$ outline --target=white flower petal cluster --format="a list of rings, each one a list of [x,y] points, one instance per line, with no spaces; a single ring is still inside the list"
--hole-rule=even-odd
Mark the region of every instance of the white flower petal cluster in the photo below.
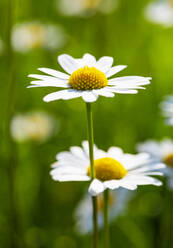
[[[167,125],[171,125],[172,127],[173,123],[173,96],[169,95],[171,96],[167,96],[165,99],[160,105],[161,110],[164,117],[166,117],[166,123]]]
[[[50,137],[53,133],[55,129],[55,121],[51,116],[44,112],[32,111],[34,112],[29,112],[27,113],[14,116],[11,122],[11,134],[14,140],[18,142],[22,142],[30,140],[37,141],[44,141]]]
[[[152,140],[149,140],[144,142],[137,145],[137,150],[140,152],[145,152],[149,153],[156,162],[161,163],[166,163],[167,159],[171,156],[172,159],[173,157],[173,141],[169,139],[165,139],[161,141],[160,142]],[[168,163],[167,166],[163,171],[167,175],[168,179],[168,184],[169,188],[173,189],[173,164],[170,167]],[[171,161],[173,162],[173,160]]]
[[[123,153],[122,149],[116,147],[112,147],[106,152],[103,151],[94,146],[94,159],[96,160],[102,158],[110,158],[114,159],[123,165],[127,172],[127,173],[122,179],[118,179],[102,181],[96,178],[91,183],[89,189],[91,195],[95,196],[101,193],[106,189],[112,189],[110,190],[118,189],[120,186],[129,190],[135,190],[138,185],[147,185],[152,184],[160,187],[161,183],[158,179],[151,177],[151,175],[161,175],[163,174],[157,170],[165,167],[165,165],[159,162],[157,163],[152,163],[150,156],[146,153],[142,153],[134,155],[128,154]],[[71,147],[69,152],[62,152],[56,155],[57,162],[52,165],[53,169],[51,173],[52,178],[56,181],[88,181],[92,179],[88,176],[87,171],[90,164],[89,157],[88,142],[84,141],[82,144],[82,148],[78,147]]]
[[[108,14],[112,12],[117,8],[119,1],[117,0],[88,0],[57,0],[56,3],[57,8],[58,12],[59,12],[66,16],[74,16],[85,17],[89,17],[96,13],[97,11],[106,14]]]
[[[146,18],[147,19],[151,22],[162,25],[165,27],[169,27],[173,26],[173,4],[172,0],[167,0],[169,1],[164,0],[166,1],[156,1],[149,4],[146,8],[144,13]]]
[[[65,44],[66,40],[66,35],[64,31],[60,26],[56,26],[51,24],[44,24],[37,21],[32,21],[34,22],[28,22],[16,24],[13,29],[12,34],[12,44],[15,51],[24,53],[37,48],[44,48],[49,50],[62,48],[61,47]]]
[[[39,68],[39,70],[49,75],[43,75],[31,74],[28,76],[37,80],[31,82],[31,86],[27,87],[49,87],[66,88],[61,90],[51,93],[44,97],[44,101],[48,102],[61,99],[66,100],[75,98],[82,97],[85,102],[93,102],[97,100],[98,96],[114,97],[114,94],[136,94],[138,91],[138,89],[144,89],[144,85],[150,84],[150,77],[133,76],[117,77],[109,79],[109,78],[127,67],[123,65],[113,66],[113,58],[107,56],[101,57],[97,62],[95,57],[89,54],[85,54],[82,58],[76,59],[67,54],[63,54],[58,57],[58,61],[59,63],[66,73],[61,72],[56,70],[45,68]],[[106,80],[108,81],[107,85],[101,88],[95,88],[88,90],[80,90],[76,89],[69,84],[69,80],[72,74],[80,69],[85,67],[98,69],[104,75]]]
[[[91,233],[93,225],[92,220],[92,205],[91,198],[89,194],[86,194],[79,203],[76,209],[75,210],[74,217],[76,221],[76,225],[75,227],[77,232],[82,235],[87,233]],[[134,192],[121,188],[120,188],[115,191],[110,192],[111,194],[110,196],[112,201],[109,205],[109,219],[110,223],[112,222],[118,217],[125,214],[129,202],[132,198],[134,196]],[[98,224],[100,229],[102,228],[104,223],[103,214],[103,209],[99,209],[99,201],[100,201],[102,205],[103,201],[103,196],[99,196],[97,200],[98,200]],[[99,197],[102,197],[100,200]]]

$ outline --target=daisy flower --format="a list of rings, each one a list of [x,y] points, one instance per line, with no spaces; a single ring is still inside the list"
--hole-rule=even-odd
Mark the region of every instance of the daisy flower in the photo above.
[[[58,57],[58,61],[61,66],[66,72],[66,74],[56,70],[45,68],[39,68],[39,70],[51,76],[32,74],[28,76],[37,80],[30,83],[33,85],[28,87],[46,87],[48,86],[61,88],[66,88],[65,90],[61,90],[51,93],[44,97],[44,101],[48,102],[56,100],[62,99],[66,100],[74,98],[82,97],[85,102],[92,102],[96,101],[99,95],[107,97],[114,97],[114,93],[127,94],[136,94],[138,89],[144,89],[141,85],[146,85],[150,83],[151,78],[147,77],[133,76],[119,77],[108,79],[125,68],[127,67],[123,65],[114,66],[112,67],[113,62],[113,58],[108,56],[102,57],[97,61],[96,61],[95,57],[89,54],[85,54],[81,59],[75,59],[68,55],[64,54]]]
[[[164,171],[168,178],[168,187],[171,189],[173,189],[173,141],[169,139],[165,139],[159,142],[153,140],[149,140],[145,142],[141,143],[137,145],[137,150],[141,152],[146,152],[150,154],[156,162],[160,163],[164,163],[168,166],[164,169]]]
[[[16,24],[13,29],[12,34],[12,44],[15,51],[24,53],[37,48],[44,48],[50,50],[60,48],[65,44],[66,40],[66,36],[63,29],[59,26],[57,26],[49,24],[44,24],[37,21],[32,21],[34,22],[28,22]]]
[[[56,0],[57,10],[63,14],[63,15],[70,16],[74,16],[87,17],[91,16],[97,12],[97,11],[106,14],[113,12],[117,7],[118,5],[118,0],[106,0],[108,1],[100,0]]]
[[[166,117],[166,123],[167,125],[171,125],[172,127],[173,123],[173,96],[169,95],[171,96],[167,96],[164,101],[160,104],[160,107],[164,117]]]
[[[171,0],[165,0],[163,1],[156,1],[149,4],[145,10],[145,13],[144,13],[147,19],[152,22],[155,23],[162,25],[166,27],[170,27],[173,26],[173,1]]]
[[[162,173],[156,170],[166,167],[161,163],[157,163],[153,164],[148,154],[144,153],[134,155],[128,154],[123,153],[122,149],[116,147],[112,147],[106,152],[100,150],[94,145],[94,163],[96,178],[92,181],[90,186],[89,191],[91,195],[95,196],[107,189],[113,190],[122,187],[131,190],[135,190],[138,185],[146,185],[151,184],[159,186],[162,184],[158,179],[151,177],[151,175],[162,175]],[[56,155],[57,162],[52,165],[53,169],[51,173],[52,178],[57,181],[87,181],[91,180],[91,169],[89,157],[89,153],[88,142],[82,142],[82,148],[78,147],[71,147],[69,152],[62,152]]]
[[[86,194],[82,200],[79,203],[75,211],[74,216],[74,217],[76,221],[76,231],[81,234],[91,233],[92,231],[93,224],[92,223],[92,205],[91,198],[89,194]],[[132,192],[122,188],[120,188],[115,191],[111,191],[109,195],[109,201],[108,199],[109,209],[109,221],[112,222],[119,216],[124,214],[127,209],[127,206],[134,194]],[[103,218],[104,202],[103,195],[99,195],[97,198],[98,214],[98,223],[100,230],[103,226],[104,222]]]
[[[35,141],[44,141],[48,139],[53,133],[55,130],[55,120],[50,116],[47,113],[35,111],[31,112],[14,116],[11,122],[11,134],[14,140],[18,142],[22,142],[30,140]]]

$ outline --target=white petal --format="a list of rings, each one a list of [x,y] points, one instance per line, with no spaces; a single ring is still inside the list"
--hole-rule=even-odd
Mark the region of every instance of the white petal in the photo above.
[[[81,96],[81,92],[76,91],[72,89],[67,89],[69,90],[56,91],[58,92],[51,93],[44,97],[43,100],[46,102],[48,102],[61,99],[66,100],[80,97]]]
[[[75,146],[74,146],[70,148],[71,153],[75,156],[81,159],[85,159],[84,160],[88,159],[88,155],[87,157],[86,155],[82,149],[82,148]]]
[[[137,166],[135,167],[137,168],[131,168],[133,169],[129,171],[129,173],[133,173],[133,174],[135,173],[139,173],[151,171],[160,169],[164,169],[166,167],[165,164],[161,163],[156,163],[158,164],[151,164],[143,166],[141,168]],[[142,164],[138,165],[141,166],[141,165]]]
[[[104,189],[104,184],[100,181],[96,179],[94,179],[90,185],[89,188],[89,192],[92,196],[96,196],[104,191],[105,187]]]
[[[101,58],[97,61],[96,66],[96,68],[100,70],[105,73],[110,69],[113,63],[113,58],[111,57],[105,56]]]
[[[69,79],[70,76],[69,75],[53,69],[45,68],[39,68],[37,69],[45,73],[58,78],[63,79]]]
[[[85,54],[84,54],[83,58],[85,65],[88,65],[90,67],[94,66],[96,64],[96,60],[95,57],[88,53],[87,53]]]
[[[82,144],[83,149],[86,155],[89,157],[89,145],[88,141],[83,141]]]
[[[131,90],[127,88],[128,89],[113,89],[109,88],[110,91],[115,93],[124,94],[135,94],[139,92],[136,90]]]
[[[146,89],[143,87],[139,86],[135,84],[126,84],[116,85],[109,87],[110,86],[108,82],[108,86],[107,87],[113,91],[113,90],[117,90],[118,89],[119,90],[124,89],[122,90],[127,89]]]
[[[98,96],[98,95],[95,94],[91,91],[83,91],[82,93],[82,97],[85,102],[93,102],[97,100]]]
[[[133,175],[129,176],[126,176],[126,179],[127,183],[133,183],[137,185],[153,185],[158,186],[162,185],[162,182],[155,178],[154,178],[147,176],[140,174],[142,175],[131,176]]]
[[[144,172],[143,175],[145,175],[148,176],[146,175],[151,176],[151,175],[158,176],[163,176],[165,174],[162,172],[155,171],[153,172]]]
[[[107,97],[114,97],[114,93],[111,92],[106,90],[107,89],[100,89],[96,90],[93,90],[93,91],[95,94]]]
[[[137,189],[137,185],[132,182],[133,183],[129,183],[124,181],[123,183],[122,181],[121,187],[125,188],[129,190],[136,190]]]
[[[120,187],[123,187],[130,190],[135,190],[137,188],[135,184],[131,183],[127,183],[125,179],[121,179],[119,180],[115,180],[105,181],[104,183],[105,187],[110,189],[112,190],[116,189]]]
[[[108,180],[110,181],[105,181],[104,184],[105,188],[108,188],[112,190],[119,188],[121,186],[120,181],[121,180]]]
[[[58,56],[58,61],[61,66],[66,72],[70,74],[72,73],[79,68],[79,66],[76,60],[70,56],[66,54],[65,54]]]
[[[49,81],[51,82],[45,81],[40,81],[42,80],[38,81],[40,80],[36,81],[33,81],[30,83],[35,85],[31,85],[26,88],[39,87],[59,87],[68,88],[71,87],[67,84],[69,83],[59,82],[53,82]]]
[[[69,165],[70,166],[65,166],[61,165],[63,166],[58,166],[49,173],[53,176],[64,175],[86,175],[86,171],[83,167],[79,168],[81,167],[76,167]]]
[[[64,182],[67,181],[88,181],[91,179],[87,176],[81,175],[53,175],[52,178],[56,181]]]
[[[109,84],[111,83],[134,83],[138,85],[150,84],[150,81],[148,81],[152,79],[149,77],[133,76],[126,76],[124,77],[120,77],[114,78],[109,80]],[[119,84],[115,84],[117,85]]]
[[[42,80],[44,81],[55,82],[60,82],[64,83],[65,82],[69,82],[65,79],[61,79],[50,76],[35,74],[31,74],[27,76],[29,77]]]
[[[70,152],[60,152],[60,153],[56,155],[56,159],[59,161],[55,163],[56,165],[56,167],[65,166],[63,167],[67,166],[68,167],[69,165],[73,167],[75,167],[84,168],[85,172],[89,164],[89,158],[85,157],[87,158],[85,160],[75,156]]]
[[[119,66],[115,66],[111,68],[110,69],[106,74],[107,78],[108,78],[121,71],[127,67],[126,65],[117,65]]]

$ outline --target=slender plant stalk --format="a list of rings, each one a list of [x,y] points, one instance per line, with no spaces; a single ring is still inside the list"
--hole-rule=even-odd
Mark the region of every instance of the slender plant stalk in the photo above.
[[[109,198],[109,191],[108,189],[104,191],[104,248],[109,248],[109,225],[108,218]]]
[[[86,103],[87,115],[88,128],[88,132],[89,150],[90,163],[91,169],[91,178],[92,180],[95,178],[94,161],[94,156],[93,147],[94,143],[93,130],[93,123],[92,114],[91,103]],[[98,211],[97,206],[97,198],[95,195],[93,198],[92,196],[93,212],[93,246],[94,248],[98,248],[98,230],[97,215]]]
[[[11,239],[10,242],[11,243],[10,247],[15,248],[19,247],[18,236],[22,236],[19,233],[18,211],[17,206],[17,202],[15,178],[16,174],[17,158],[16,146],[10,134],[10,124],[14,113],[15,97],[16,88],[15,73],[15,67],[14,54],[11,41],[11,37],[14,20],[15,14],[16,0],[8,0],[7,3],[6,32],[6,49],[5,49],[7,68],[7,79],[6,86],[4,94],[5,102],[3,112],[4,116],[2,126],[3,124],[3,139],[5,144],[6,150],[6,154],[8,154],[8,158],[6,158],[7,162],[7,167],[6,167],[8,175],[10,208],[10,217],[9,221],[10,227],[10,233],[9,235]]]

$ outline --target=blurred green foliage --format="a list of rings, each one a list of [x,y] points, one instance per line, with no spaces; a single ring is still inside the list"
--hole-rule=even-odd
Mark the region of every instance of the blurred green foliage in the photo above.
[[[75,57],[80,57],[88,51],[98,58],[104,55],[109,55],[115,58],[115,64],[127,64],[128,68],[118,75],[131,75],[152,76],[152,82],[145,91],[141,91],[136,95],[117,95],[111,99],[100,97],[98,101],[93,104],[95,143],[102,149],[106,149],[110,146],[120,146],[127,152],[135,152],[136,143],[149,138],[161,139],[166,136],[173,138],[172,128],[165,125],[159,110],[158,105],[165,95],[173,93],[172,85],[173,81],[173,28],[165,29],[160,26],[151,24],[143,18],[143,9],[149,1],[129,0],[120,0],[118,9],[108,15],[97,13],[89,18],[75,17],[65,17],[56,11],[54,1],[44,0],[0,0],[1,13],[0,20],[0,35],[4,44],[4,50],[0,58],[1,123],[2,136],[1,140],[0,187],[0,247],[31,248],[64,248],[91,247],[91,235],[79,236],[74,230],[73,210],[85,191],[88,183],[56,183],[49,177],[50,165],[54,161],[56,153],[63,150],[67,150],[72,145],[79,145],[87,137],[85,105],[81,99],[48,103],[42,101],[43,96],[52,90],[47,88],[25,89],[29,83],[28,73],[36,73],[36,68],[40,67],[59,68],[56,58],[59,54],[67,53]],[[128,212],[125,216],[118,218],[111,228],[111,247],[132,248],[173,248],[173,237],[172,233],[173,227],[173,193],[164,188],[156,188],[148,186],[137,190],[137,195],[130,204]],[[11,28],[16,22],[39,20],[45,23],[52,23],[63,27],[68,36],[67,42],[63,48],[52,51],[48,51],[44,49],[36,49],[30,52],[22,54],[13,52],[11,48],[10,39]],[[59,133],[44,143],[33,142],[17,143],[13,141],[9,132],[10,120],[15,114],[24,113],[32,110],[42,110],[48,112],[60,122],[60,129]]]

